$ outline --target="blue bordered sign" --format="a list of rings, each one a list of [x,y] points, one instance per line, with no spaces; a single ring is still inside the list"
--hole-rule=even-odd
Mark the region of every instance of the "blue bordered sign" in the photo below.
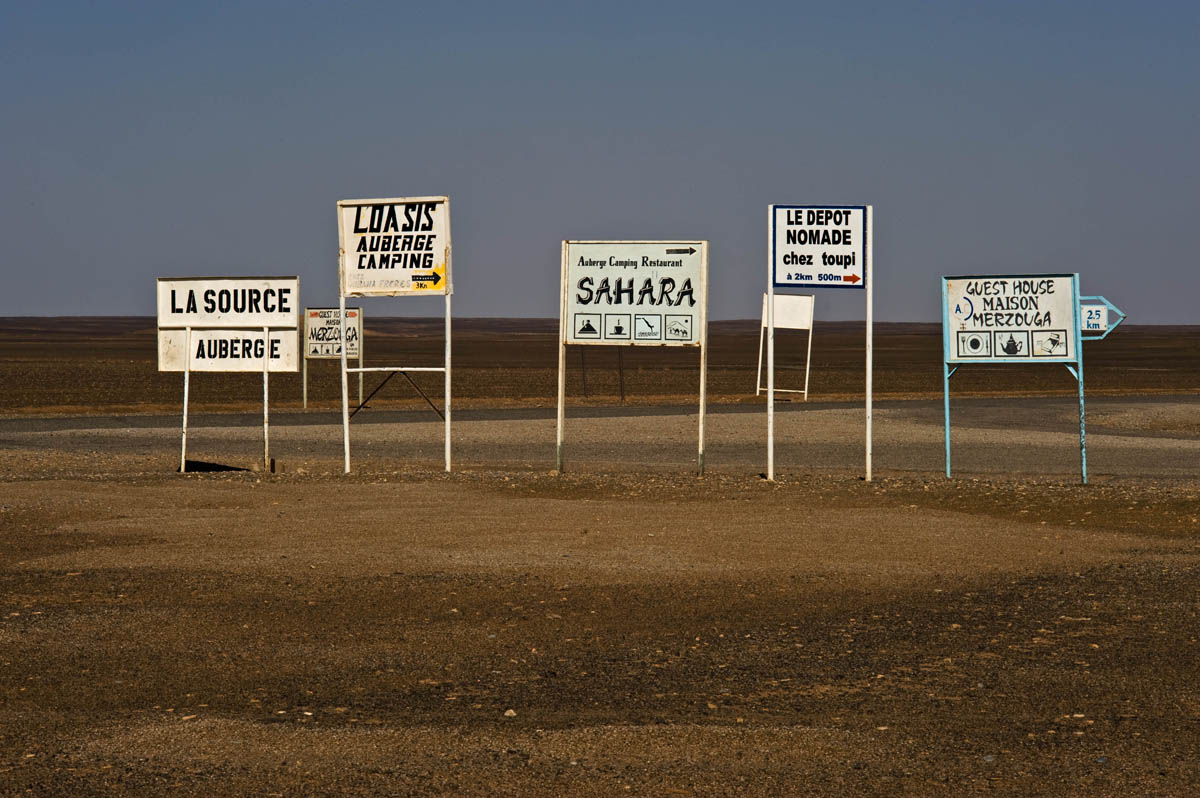
[[[1105,338],[1118,326],[1125,320],[1127,315],[1103,296],[1081,296],[1080,320],[1082,327],[1082,340],[1101,340]]]
[[[778,205],[770,205],[770,241],[773,285],[777,287],[825,287],[862,289],[866,287],[871,227],[869,207],[864,205]]]
[[[949,363],[985,362],[992,363],[1076,363],[1080,358],[1081,333],[1078,274],[1023,274],[1011,275],[948,276],[942,278],[944,360]]]
[[[1077,380],[1079,406],[1080,464],[1082,483],[1087,484],[1087,468],[1081,316],[1078,274],[1017,274],[1009,275],[942,276],[944,433],[946,476],[951,477],[951,451],[949,380],[964,363],[1063,364]]]

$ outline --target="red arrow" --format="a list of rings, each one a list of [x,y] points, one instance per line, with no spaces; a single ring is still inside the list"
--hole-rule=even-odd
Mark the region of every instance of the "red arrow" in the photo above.
[[[842,278],[844,282],[857,283],[861,278],[857,275],[847,275]]]

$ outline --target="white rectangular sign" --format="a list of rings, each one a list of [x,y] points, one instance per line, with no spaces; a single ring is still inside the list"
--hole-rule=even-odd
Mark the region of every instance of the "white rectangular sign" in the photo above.
[[[1082,305],[1080,309],[1080,318],[1082,325],[1081,329],[1085,332],[1105,332],[1108,328],[1108,306],[1101,304],[1096,305]]]
[[[343,296],[443,295],[451,293],[450,256],[451,247],[448,196],[407,198],[338,201],[338,224],[340,256],[340,279]]]
[[[769,237],[774,287],[825,287],[864,288],[871,231],[871,206],[799,205],[771,205],[769,213],[770,224]]]
[[[264,344],[263,330],[192,329],[188,348],[188,331],[184,329],[159,329],[158,334],[158,370],[165,372],[183,372],[187,366],[194,372],[263,372],[264,357],[268,357],[268,368],[271,373],[288,372],[295,373],[300,368],[296,330],[272,330],[269,334],[269,344]]]
[[[563,246],[562,287],[563,341],[569,344],[599,344],[677,346],[698,346],[704,341],[706,326],[708,241],[565,241]]]
[[[800,330],[812,330],[813,321],[814,297],[810,295],[800,295],[774,294],[774,314],[773,321],[776,328]],[[762,308],[762,327],[768,326],[767,305],[768,295],[764,293]]]
[[[340,313],[338,308],[307,308],[305,312],[304,337],[304,357],[308,359],[339,359],[341,355],[340,340],[341,336]],[[347,308],[347,358],[359,358],[359,346],[362,335],[362,316],[360,308]]]
[[[945,357],[947,362],[1073,362],[1078,360],[1079,333],[1080,329],[1077,275],[1034,274],[1028,275],[961,276],[943,277]]]
[[[219,277],[215,278],[160,278],[157,282],[158,327],[163,328],[198,328],[267,327],[295,329],[298,325],[299,303],[299,277]]]

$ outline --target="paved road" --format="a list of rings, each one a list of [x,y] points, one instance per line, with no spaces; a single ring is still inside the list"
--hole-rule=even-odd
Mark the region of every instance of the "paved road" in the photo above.
[[[1074,478],[1080,470],[1077,404],[1072,398],[963,399],[952,400],[952,457],[956,476],[1016,473]],[[1200,396],[1095,398],[1088,401],[1087,445],[1089,476],[1093,479],[1195,476],[1200,460]],[[696,407],[570,407],[566,427],[567,468],[578,471],[685,470],[694,467],[697,451]],[[136,455],[168,467],[177,462],[180,418],[176,415],[0,418],[0,449]],[[776,468],[778,473],[863,472],[865,428],[862,404],[814,402],[777,404]],[[549,470],[556,464],[554,408],[460,410],[454,414],[453,460],[458,468]],[[875,473],[941,474],[944,470],[943,407],[940,401],[886,401],[875,405],[873,463]],[[367,410],[352,421],[352,455],[356,468],[385,470],[405,466],[439,468],[442,461],[442,425],[431,411]],[[717,405],[709,407],[705,455],[707,468],[717,472],[756,473],[766,470],[766,413],[761,405]],[[326,470],[340,467],[342,446],[339,414],[326,411],[278,412],[271,415],[271,452],[283,468]],[[246,467],[262,458],[261,415],[254,413],[194,415],[189,424],[189,458]]]

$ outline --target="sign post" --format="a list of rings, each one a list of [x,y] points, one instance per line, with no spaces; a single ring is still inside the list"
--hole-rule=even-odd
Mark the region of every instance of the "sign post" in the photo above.
[[[299,283],[298,277],[270,277],[220,278],[160,278],[157,283],[158,335],[158,369],[163,372],[182,371],[184,376],[180,472],[186,472],[188,409],[191,372],[252,372],[261,370],[263,381],[264,468],[269,468],[269,373],[274,372],[296,373],[299,369],[299,351],[296,333]]]
[[[766,314],[768,374],[767,396],[768,424],[767,479],[774,481],[774,403],[775,385],[774,332],[776,324],[775,288],[847,288],[865,290],[865,481],[872,481],[873,323],[873,207],[869,205],[777,205],[768,207],[768,261]]]
[[[446,472],[451,471],[451,243],[449,199],[445,196],[383,199],[345,200],[337,202],[339,246],[339,297],[340,341],[348,340],[346,297],[440,295],[444,297],[445,327],[444,360],[442,367],[418,367],[396,366],[347,368],[347,346],[340,351],[345,474],[350,472],[350,452],[348,390],[348,373],[385,372],[434,372],[444,374],[444,459]]]
[[[340,321],[338,308],[306,308],[304,314],[304,355],[302,367],[303,379],[302,406],[307,410],[308,376],[308,361],[318,359],[340,360],[342,342],[341,335],[342,325]],[[347,308],[347,358],[356,358],[358,367],[363,366],[363,316],[360,308]],[[363,404],[363,372],[358,373],[359,404]]]
[[[1126,314],[1102,296],[1080,296],[1080,318],[1082,339],[1086,341],[1091,340],[1102,340],[1126,319]],[[1110,312],[1116,315],[1116,320],[1110,324]],[[1084,302],[1091,303],[1097,304],[1084,304]]]
[[[946,276],[942,278],[944,427],[946,476],[951,477],[949,380],[961,365],[968,363],[1006,364],[1063,364],[1076,379],[1078,386],[1081,481],[1087,485],[1087,471],[1083,361],[1078,274],[1021,274],[1009,275]]]
[[[556,456],[557,470],[564,471],[564,452],[566,345],[592,345],[700,347],[698,471],[703,475],[706,403],[708,273],[708,241],[562,241]]]

